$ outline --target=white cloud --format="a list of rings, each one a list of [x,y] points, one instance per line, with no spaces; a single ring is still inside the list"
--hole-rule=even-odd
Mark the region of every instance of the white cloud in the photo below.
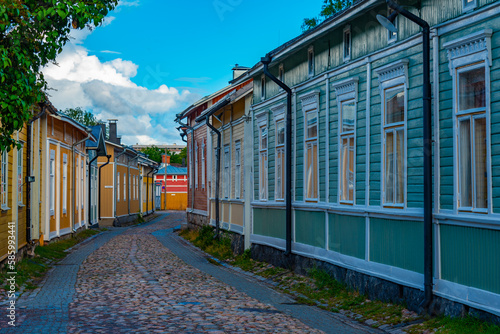
[[[182,110],[199,97],[188,90],[181,90],[161,84],[157,89],[148,89],[134,83],[131,79],[136,76],[139,66],[130,61],[119,58],[106,62],[101,62],[98,57],[91,55],[81,44],[89,33],[72,33],[75,40],[66,45],[63,52],[57,57],[57,65],[53,64],[44,69],[44,75],[50,87],[54,89],[49,92],[51,101],[58,109],[63,110],[67,108],[81,107],[88,110],[92,110],[97,117],[103,120],[112,119],[119,119],[118,131],[122,136],[122,142],[126,144],[133,144],[138,143],[153,144],[181,142],[174,122],[175,114]]]

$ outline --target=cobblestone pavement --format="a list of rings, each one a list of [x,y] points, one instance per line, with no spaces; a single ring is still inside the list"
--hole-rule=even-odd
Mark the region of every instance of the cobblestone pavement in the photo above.
[[[186,213],[171,212],[150,223],[141,226],[109,231],[78,247],[49,273],[42,286],[29,295],[23,295],[18,301],[17,328],[0,329],[0,333],[228,333],[248,332],[269,333],[319,333],[323,332],[340,333],[371,333],[377,331],[312,307],[294,304],[293,300],[273,290],[262,283],[245,275],[209,263],[200,252],[187,245],[172,232],[172,228],[182,223]]]

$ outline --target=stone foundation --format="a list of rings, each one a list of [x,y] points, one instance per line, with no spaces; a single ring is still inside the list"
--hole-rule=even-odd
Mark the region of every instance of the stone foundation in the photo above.
[[[251,249],[251,257],[256,260],[266,262],[278,267],[286,268],[290,269],[299,274],[305,275],[310,268],[316,268],[325,271],[338,281],[344,283],[349,287],[358,291],[369,299],[375,299],[391,303],[404,303],[409,310],[422,313],[423,311],[420,305],[424,298],[423,291],[364,274],[329,263],[299,255],[293,254],[288,257],[284,255],[284,251],[279,250],[269,246],[252,244]],[[500,324],[500,317],[484,311],[472,308],[466,305],[448,300],[434,295],[433,301],[430,307],[431,314],[455,317],[470,315],[483,320],[491,322],[496,324]]]
[[[192,212],[188,212],[186,213],[187,217],[187,224],[189,229],[198,229],[204,226],[209,225],[209,221],[207,216],[202,215],[193,213]]]

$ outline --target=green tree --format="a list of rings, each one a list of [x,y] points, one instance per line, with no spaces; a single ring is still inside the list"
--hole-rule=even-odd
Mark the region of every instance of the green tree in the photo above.
[[[353,0],[324,0],[323,5],[318,17],[312,18],[305,18],[301,27],[302,31],[307,31],[315,27],[328,18],[332,16],[336,13],[347,8],[353,4]]]
[[[75,107],[77,108],[68,108],[61,113],[73,119],[81,124],[88,126],[94,126],[99,124],[103,122],[102,121],[97,119],[92,113],[92,112],[84,110],[80,107]]]
[[[46,100],[47,84],[40,70],[55,59],[69,39],[70,28],[80,29],[101,24],[105,16],[116,7],[118,0],[0,0],[0,150],[8,149],[17,142],[11,137],[14,131],[21,129],[23,125],[32,115],[33,106]]]
[[[162,163],[162,155],[165,154],[165,150],[164,150],[153,145],[154,146],[148,147],[146,148],[141,150],[148,158],[158,163]]]
[[[182,160],[185,159],[186,159],[187,153],[187,147],[183,148],[179,154],[175,153],[172,153],[171,156],[171,163],[182,164]]]

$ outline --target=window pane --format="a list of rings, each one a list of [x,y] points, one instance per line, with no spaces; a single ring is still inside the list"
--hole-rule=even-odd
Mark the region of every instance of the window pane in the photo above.
[[[350,31],[346,31],[345,33],[344,31],[344,56],[345,58],[350,56]]]
[[[479,68],[470,71],[459,73],[459,110],[461,111],[476,108],[481,108],[486,106],[485,97],[485,68]]]
[[[306,175],[306,180],[307,198],[312,198],[314,197],[313,192],[313,152],[312,145],[308,145],[307,148],[307,154]]]
[[[474,134],[475,154],[475,158],[476,198],[476,208],[488,208],[487,193],[487,180],[486,157],[487,152],[486,147],[486,118],[480,118],[474,120]]]
[[[280,121],[278,122],[277,123],[277,145],[283,145],[285,142],[285,132],[284,121]]]
[[[385,171],[385,201],[388,203],[394,203],[394,133],[389,131],[386,135],[386,148]]]
[[[386,124],[389,124],[399,122],[404,122],[404,89],[401,85],[401,87],[393,90],[387,91],[385,96],[386,102]]]
[[[348,102],[342,103],[342,132],[349,132],[354,131],[355,111],[355,105],[354,101],[352,101]]]
[[[400,204],[404,203],[404,170],[403,172],[404,164],[404,131],[405,130],[401,129],[396,131],[396,162],[395,189],[396,193],[395,202]]]
[[[460,207],[472,207],[472,185],[471,156],[470,124],[470,119],[467,119],[459,121],[459,171],[460,183],[459,181],[460,189]]]
[[[266,127],[262,127],[261,130],[261,149],[267,149],[267,129]]]
[[[307,137],[308,138],[312,138],[317,137],[317,113],[315,112],[311,112],[306,114]]]

